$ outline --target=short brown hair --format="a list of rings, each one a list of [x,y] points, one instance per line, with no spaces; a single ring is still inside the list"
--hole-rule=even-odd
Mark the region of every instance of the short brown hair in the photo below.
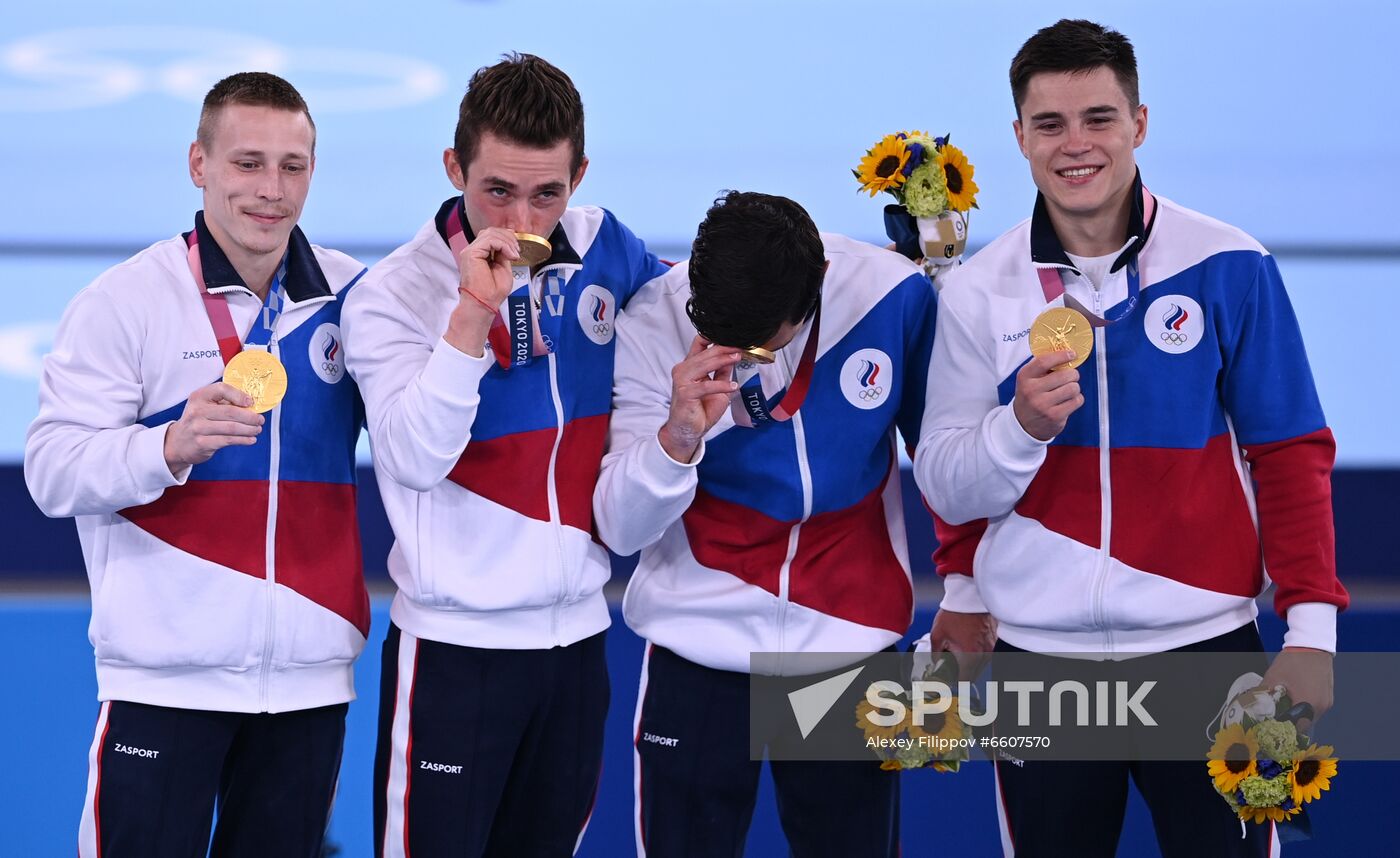
[[[568,75],[542,58],[529,54],[511,53],[494,65],[480,69],[472,76],[460,105],[454,145],[460,167],[465,175],[483,134],[491,133],[517,144],[539,148],[547,148],[567,139],[572,147],[571,175],[576,174],[584,161],[584,114],[581,98]]]
[[[214,124],[221,110],[228,105],[240,105],[276,108],[304,114],[312,130],[312,146],[314,152],[315,138],[315,125],[305,101],[299,92],[286,80],[276,75],[264,72],[241,72],[224,78],[214,85],[204,99],[197,130],[197,141],[206,149],[211,143]]]
[[[1132,109],[1139,106],[1138,73],[1134,50],[1130,41],[1120,33],[1084,19],[1063,19],[1051,26],[1041,29],[1026,41],[1013,59],[1010,70],[1010,82],[1018,118],[1032,76],[1044,72],[1086,73],[1105,66],[1113,72]]]

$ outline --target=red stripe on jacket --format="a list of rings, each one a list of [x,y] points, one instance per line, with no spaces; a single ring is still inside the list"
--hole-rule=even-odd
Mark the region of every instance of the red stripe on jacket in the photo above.
[[[1046,528],[1093,548],[1100,547],[1102,505],[1099,475],[1099,451],[1097,447],[1051,445],[1047,450],[1045,459],[1014,509],[1020,516],[1037,521]]]
[[[552,428],[515,433],[487,440],[471,439],[447,478],[471,492],[532,519],[549,521],[549,511],[546,483],[549,461],[557,430]]]
[[[988,519],[979,519],[957,525],[950,524],[933,513],[934,530],[938,543],[933,554],[933,559],[937,573],[941,576],[952,574],[961,574],[974,577],[973,560],[977,547],[988,525]]]
[[[1336,447],[1331,431],[1325,428],[1301,437],[1263,444],[1242,445],[1256,489],[1257,532],[1234,461],[1233,441],[1227,432],[1213,437],[1200,449],[1132,447],[1110,449],[1113,512],[1110,554],[1128,566],[1202,589],[1249,598],[1261,592],[1265,567],[1278,587],[1276,607],[1281,616],[1299,602],[1322,602],[1345,608],[1350,598],[1336,577],[1330,477]],[[1041,468],[1015,510],[1056,532],[1097,549],[1101,514],[1097,448],[1051,446]]]
[[[607,437],[610,415],[606,414],[572,420],[565,426],[558,453],[556,467],[557,492],[560,517],[563,524],[588,532],[593,531],[592,498],[600,471],[602,457]]]
[[[912,587],[891,543],[883,499],[884,481],[860,501],[843,509],[813,515],[802,525],[797,549],[789,570],[789,601],[830,616],[902,634],[907,630],[912,610]],[[779,521],[751,508],[717,498],[699,488],[683,520],[692,554],[701,565],[733,575],[750,584],[777,596],[781,569],[787,556],[790,534],[797,521]]]
[[[698,487],[693,501],[682,517],[692,554],[701,565],[731,574],[747,583],[777,596],[781,569],[787,554],[789,534],[794,522],[780,521],[751,508],[719,499]]]
[[[1278,587],[1275,608],[1282,617],[1292,605],[1302,602],[1324,602],[1345,609],[1349,604],[1349,595],[1337,578],[1335,563],[1335,539],[1331,493],[1331,474],[1336,444],[1330,429],[1325,428],[1296,438],[1271,443],[1242,445],[1257,488],[1257,510],[1264,558],[1268,572]]]
[[[1232,438],[1227,432],[1210,439],[1202,449],[1180,449],[1139,447],[1110,450],[1110,467],[1114,510],[1110,543],[1112,556],[1131,567],[1210,591],[1251,598],[1259,594],[1264,586],[1258,538],[1234,461]]]
[[[168,487],[158,499],[147,504],[120,510],[120,515],[158,539],[183,552],[257,578],[266,578],[266,543],[269,485],[265,480],[192,480],[182,485]]]
[[[277,582],[342,617],[367,638],[370,623],[369,602],[362,572],[361,545],[356,513],[356,489],[355,485],[280,481],[276,547]],[[355,526],[347,527],[347,522],[356,522]]]
[[[558,431],[553,427],[509,434],[486,440],[472,439],[448,475],[449,480],[478,495],[526,517],[540,521],[550,521],[547,483],[549,463]],[[560,517],[563,524],[588,532],[592,530],[592,494],[597,481],[609,422],[609,414],[570,420],[564,427],[556,459],[555,476]]]
[[[369,625],[369,605],[364,583],[360,540],[356,511],[356,487],[352,484],[279,481],[275,552],[277,583],[336,613],[367,636]],[[121,511],[123,517],[173,548],[255,578],[266,579],[266,543],[269,485],[266,481],[195,480],[168,488],[155,502]]]
[[[883,495],[890,476],[888,472],[885,479],[871,492],[852,506],[811,516],[803,526],[789,576],[790,601],[863,626],[885,629],[900,635],[908,631],[913,609],[913,592],[909,577],[892,546]]]

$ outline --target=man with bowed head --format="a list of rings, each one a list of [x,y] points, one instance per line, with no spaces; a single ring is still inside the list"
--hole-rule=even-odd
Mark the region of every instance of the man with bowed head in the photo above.
[[[843,667],[893,646],[911,625],[913,605],[895,436],[917,438],[937,304],[932,284],[911,261],[895,253],[817,229],[803,207],[784,197],[735,190],[717,200],[698,229],[690,260],[643,287],[620,320],[613,423],[593,506],[601,538],[617,552],[642,552],[624,601],[625,621],[649,643],[643,663],[636,724],[637,853],[651,857],[740,854],[752,815],[762,763],[749,756],[772,742],[749,732],[749,675],[812,674],[793,653],[849,653]],[[874,762],[773,760],[771,765],[783,827],[794,856],[899,854],[899,778]]]

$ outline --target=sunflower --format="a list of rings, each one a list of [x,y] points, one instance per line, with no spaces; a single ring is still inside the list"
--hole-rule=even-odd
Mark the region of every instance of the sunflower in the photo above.
[[[938,757],[955,755],[959,751],[950,747],[940,748],[939,741],[948,742],[964,739],[964,726],[957,711],[957,699],[954,697],[948,710],[942,713],[924,713],[922,727],[911,720],[908,726],[909,736],[917,745],[925,735],[935,740],[921,747],[927,748],[929,752]],[[937,701],[930,699],[930,704]]]
[[[1286,810],[1281,807],[1261,807],[1243,806],[1238,809],[1239,818],[1244,821],[1259,823],[1269,820],[1277,823],[1282,822],[1299,812],[1299,808],[1295,807]]]
[[[1258,744],[1254,737],[1246,732],[1239,723],[1231,725],[1218,733],[1214,744],[1208,753],[1208,772],[1213,778],[1217,790],[1223,794],[1232,794],[1247,777],[1257,774],[1257,764]]]
[[[883,712],[872,705],[864,696],[857,705],[855,725],[863,731],[867,739],[872,738],[894,739],[909,723],[909,717],[907,707],[904,720],[888,727],[877,724],[868,717],[872,713]]]
[[[895,191],[906,179],[903,169],[910,155],[904,140],[897,133],[886,136],[870,149],[861,161],[855,174],[863,189],[869,191],[871,198],[881,191]]]
[[[945,172],[947,189],[950,208],[964,213],[976,205],[975,195],[980,190],[973,180],[974,168],[961,150],[950,144],[946,144],[938,150],[937,163]]]
[[[1337,775],[1337,759],[1332,757],[1333,750],[1332,746],[1318,746],[1314,744],[1295,755],[1289,777],[1293,801],[1298,805],[1320,798],[1321,792],[1330,789],[1330,779]]]

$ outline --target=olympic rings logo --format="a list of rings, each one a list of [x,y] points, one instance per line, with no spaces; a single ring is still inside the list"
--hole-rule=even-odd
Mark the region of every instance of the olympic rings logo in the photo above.
[[[1175,346],[1179,346],[1184,344],[1190,339],[1187,334],[1177,331],[1167,331],[1159,334],[1160,338],[1165,342]]]
[[[875,386],[860,390],[857,395],[861,400],[871,401],[875,400],[883,396],[883,386]]]
[[[262,38],[216,29],[156,25],[79,28],[38,34],[0,45],[0,111],[51,111],[79,109],[116,103],[153,91],[198,104],[214,81],[238,71],[263,70],[296,79],[313,113],[379,110],[415,104],[435,97],[445,90],[446,76],[438,67],[412,57],[377,52],[287,46]]]
[[[604,286],[595,283],[586,286],[580,290],[574,306],[579,327],[584,336],[596,345],[605,346],[610,342],[615,334],[617,321],[614,315],[615,299],[611,292]]]

